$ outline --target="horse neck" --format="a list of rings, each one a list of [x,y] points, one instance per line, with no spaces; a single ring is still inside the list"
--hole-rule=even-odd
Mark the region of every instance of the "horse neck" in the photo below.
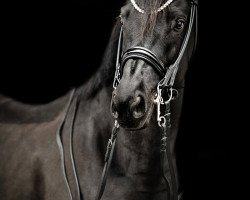
[[[114,158],[115,167],[119,174],[121,174],[128,179],[133,181],[137,191],[149,191],[155,188],[151,187],[158,187],[160,174],[159,175],[160,169],[160,148],[160,133],[158,127],[153,121],[146,129],[135,131],[128,131],[121,129],[119,133],[117,142],[116,151]]]
[[[80,180],[82,186],[87,182],[91,185],[97,186],[100,179],[99,174],[102,170],[104,157],[106,148],[106,144],[110,136],[112,127],[114,122],[110,112],[110,104],[112,92],[112,83],[115,70],[115,63],[118,38],[120,27],[116,24],[106,51],[102,65],[100,69],[82,89],[82,95],[80,100],[79,109],[76,122],[74,141],[74,152],[78,152],[75,156],[82,158],[76,160],[76,167],[80,177],[86,177]],[[138,190],[147,191],[153,187],[157,190],[162,186],[160,176],[160,130],[156,121],[156,114],[153,113],[152,123],[146,129],[130,132],[121,128],[118,135],[117,144],[113,161],[114,164],[112,172],[121,175],[125,178],[131,180],[135,183]],[[177,135],[182,104],[183,94],[183,87],[179,88],[179,98],[172,103],[171,108],[171,122],[172,126],[171,131],[170,145],[175,171],[177,172],[176,168],[174,151],[175,141]],[[185,59],[183,63],[184,70],[178,72],[176,83],[182,86],[187,68],[187,60]],[[88,171],[87,175],[81,172]],[[89,157],[91,154],[91,160]],[[91,178],[85,178],[91,176]]]
[[[101,88],[94,97],[86,99],[82,98],[79,105],[79,109],[76,120],[74,135],[74,154],[76,158],[76,167],[79,174],[81,190],[86,196],[93,197],[93,190],[96,194],[95,187],[99,184],[101,172],[104,164],[103,163],[107,142],[111,134],[111,130],[114,122],[110,112],[110,106],[112,86]],[[162,181],[160,170],[160,130],[156,121],[156,113],[154,112],[150,125],[145,129],[131,132],[120,128],[117,138],[117,142],[110,172],[110,176],[115,177],[122,177],[121,183],[124,181],[135,186],[135,191],[159,191],[165,188],[165,185]],[[174,167],[177,175],[174,152],[174,144],[177,133],[182,100],[182,91],[176,101],[172,103],[171,110],[172,111],[171,118],[172,123],[171,134],[171,144],[172,158],[174,161]],[[95,189],[86,190],[85,186],[87,182],[90,187]],[[119,188],[119,180],[117,183]]]
[[[76,113],[73,135],[73,152],[75,159],[75,165],[79,180],[80,187],[87,199],[89,198],[93,199],[93,190],[98,184],[100,179],[100,175],[103,165],[104,157],[106,149],[106,145],[111,132],[112,126],[114,122],[110,110],[110,105],[112,93],[112,82],[115,72],[115,65],[116,57],[115,53],[117,49],[118,37],[120,28],[118,23],[116,23],[104,55],[102,64],[97,72],[91,77],[89,81],[79,88],[78,87],[79,94],[78,98],[79,102]],[[85,187],[87,182],[89,187]]]
[[[83,122],[85,126],[89,126],[91,125],[90,121],[98,121],[101,127],[109,127],[112,122],[110,111],[110,104],[112,92],[113,89],[112,84],[115,72],[116,54],[118,43],[120,27],[119,21],[117,21],[114,27],[108,44],[104,54],[102,63],[98,71],[82,86],[78,90],[80,91],[79,100],[80,98],[79,109],[77,119],[79,123]],[[89,119],[89,122],[84,122],[82,121]]]
[[[144,192],[155,190],[157,191],[162,189],[165,185],[162,182],[161,175],[160,150],[161,130],[159,127],[156,118],[156,112],[154,112],[151,121],[150,125],[146,128],[142,130],[134,131],[127,131],[121,128],[117,137],[118,139],[114,159],[115,167],[119,174],[122,174],[129,179],[134,181],[136,189]],[[174,101],[171,102],[171,127],[169,140],[171,155],[170,155],[173,162],[177,184],[179,186],[178,180],[178,176],[176,164],[175,148],[175,144],[178,131],[181,113],[182,104],[183,96],[183,89],[180,89],[178,98]]]

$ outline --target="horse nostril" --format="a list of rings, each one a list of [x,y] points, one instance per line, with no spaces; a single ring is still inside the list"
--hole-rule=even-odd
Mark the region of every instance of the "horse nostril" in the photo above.
[[[131,103],[130,107],[133,117],[139,119],[137,118],[141,118],[144,115],[146,111],[146,107],[144,98],[140,95],[138,95],[138,96],[133,99],[135,100]]]

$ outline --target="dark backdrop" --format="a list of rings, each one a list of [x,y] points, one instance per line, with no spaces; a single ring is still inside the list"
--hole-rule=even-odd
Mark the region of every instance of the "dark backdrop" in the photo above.
[[[22,101],[30,103],[45,103],[65,93],[69,88],[81,85],[96,71],[100,63],[114,22],[119,13],[119,7],[123,4],[123,0],[90,1],[80,0],[72,1],[48,1],[36,1],[13,3],[15,2],[1,4],[1,49],[0,92]],[[177,143],[179,159],[180,173],[185,189],[186,199],[210,199],[226,199],[233,196],[236,184],[234,180],[237,175],[235,171],[233,150],[235,142],[234,132],[231,100],[235,89],[231,75],[233,75],[234,55],[231,49],[234,42],[228,40],[234,33],[235,15],[231,8],[225,6],[228,1],[217,1],[213,3],[209,1],[200,1],[199,10],[199,35],[197,52],[187,75],[187,81],[181,129]]]

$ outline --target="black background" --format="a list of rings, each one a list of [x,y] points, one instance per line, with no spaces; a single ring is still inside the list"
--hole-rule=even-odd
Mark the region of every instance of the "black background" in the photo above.
[[[46,103],[65,93],[69,88],[83,84],[97,69],[101,62],[103,53],[108,41],[112,27],[119,12],[119,8],[125,2],[121,0],[91,1],[75,0],[73,1],[40,1],[1,3],[1,41],[0,92],[22,101],[30,103]],[[234,109],[232,99],[235,98],[236,86],[235,56],[237,52],[233,51],[235,43],[232,39],[237,31],[237,20],[235,8],[226,1],[199,1],[199,35],[197,52],[187,75],[186,87],[181,129],[177,143],[181,178],[185,188],[186,199],[227,199],[232,196],[237,198],[235,190],[238,184],[236,180],[239,173],[235,167],[235,163],[238,163],[234,150],[238,138],[234,136],[239,130],[234,125],[236,116],[232,114]]]

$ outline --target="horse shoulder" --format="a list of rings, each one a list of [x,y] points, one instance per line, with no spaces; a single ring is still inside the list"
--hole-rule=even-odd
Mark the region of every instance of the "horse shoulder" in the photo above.
[[[45,105],[30,105],[19,102],[7,97],[0,96],[0,173],[0,196],[4,199],[53,199],[53,196],[66,197],[67,193],[62,192],[65,188],[64,181],[61,174],[61,171],[57,169],[60,164],[60,158],[56,141],[56,133],[64,114],[69,95],[66,95]]]

